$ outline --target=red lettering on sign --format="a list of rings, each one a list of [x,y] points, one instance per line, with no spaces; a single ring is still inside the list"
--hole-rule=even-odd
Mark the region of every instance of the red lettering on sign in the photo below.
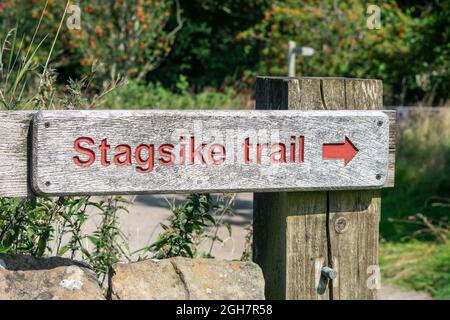
[[[209,148],[208,155],[209,161],[213,164],[219,165],[225,162],[226,155],[226,151],[224,146],[219,144],[214,144]]]
[[[179,140],[180,142],[180,164],[183,165],[185,164],[185,153],[186,153],[185,151],[184,136],[181,136]]]
[[[272,144],[264,143],[262,144],[258,143],[254,146],[256,146],[255,164],[261,164],[263,156],[268,156],[270,163],[274,163],[276,164],[283,163],[287,163],[289,158],[289,162],[292,163],[298,162],[299,163],[304,162],[304,136],[298,136],[298,148],[297,145],[297,136],[290,136],[290,142],[287,147],[287,145],[283,143],[276,143]],[[255,151],[250,150],[253,145],[250,142],[250,138],[245,138],[243,143],[244,161],[245,164],[252,164],[250,153]],[[298,149],[298,160],[296,159],[297,155],[297,147]],[[269,155],[268,153],[264,151],[270,151]]]
[[[100,141],[98,145],[100,165],[106,167],[112,164],[119,166],[130,166],[134,164],[137,172],[144,173],[148,173],[154,170],[155,164],[164,165],[176,165],[195,164],[208,165],[206,164],[219,165],[225,163],[227,152],[225,146],[217,143],[211,145],[204,143],[197,144],[194,136],[189,137],[189,142],[184,136],[180,136],[178,145],[167,143],[159,145],[151,144],[139,144],[133,152],[133,146],[126,144],[120,144],[116,146],[111,146],[106,138]],[[245,138],[243,143],[244,159],[244,164],[262,164],[264,157],[268,162],[276,164],[287,163],[304,162],[304,136],[291,136],[289,144],[279,143],[251,143],[249,138]],[[76,165],[83,167],[89,167],[96,161],[96,154],[95,141],[89,137],[79,137],[74,142],[74,149],[82,155],[86,155],[88,159],[78,156],[74,156],[73,160]],[[324,159],[332,158],[332,149],[334,145],[324,145]],[[351,142],[347,141],[344,147]],[[185,161],[188,156],[189,160]],[[298,153],[298,161],[296,158]]]
[[[131,159],[131,152],[132,154],[131,147],[128,145],[117,145],[114,150],[118,152],[114,157],[114,163],[118,166],[126,165],[130,165],[132,164]],[[123,158],[125,159],[120,159]]]
[[[174,151],[174,146],[171,144],[164,144],[159,147],[159,152],[161,156],[158,160],[158,163],[162,165],[173,165],[175,161],[175,157],[172,153],[173,149]]]
[[[271,146],[271,150],[273,151],[275,151],[270,154],[270,159],[271,163],[286,163],[286,146],[282,143],[278,143]]]
[[[190,158],[191,164],[195,164],[195,161],[196,157],[199,157],[199,160],[201,164],[206,164],[205,160],[203,156],[203,151],[207,144],[201,143],[196,149],[195,146],[195,139],[196,138],[192,137],[190,139]]]
[[[135,158],[137,163],[143,167],[137,165],[136,170],[141,173],[147,173],[152,171],[154,167],[154,145],[150,145],[142,144],[136,148],[135,154]],[[146,157],[148,158],[143,158],[142,153],[142,151],[147,151],[148,156]],[[146,169],[142,166],[147,165]]]
[[[244,160],[245,164],[250,164],[252,163],[249,156],[249,150],[252,145],[250,143],[250,139],[248,138],[247,137],[244,141]]]
[[[304,140],[305,140],[304,136],[300,136],[299,139],[299,162],[304,162]]]
[[[296,138],[295,136],[291,136],[290,141],[290,161],[291,163],[295,163],[296,144]]]
[[[88,156],[88,159],[84,161],[79,158],[78,156],[74,156],[73,159],[74,163],[79,166],[84,167],[88,167],[94,163],[95,159],[95,152],[90,149],[82,147],[80,144],[85,143],[89,145],[95,145],[95,144],[94,140],[88,137],[79,137],[81,138],[77,138],[74,142],[74,149],[78,152],[80,153]]]
[[[256,162],[257,164],[261,164],[261,160],[262,154],[264,148],[268,149],[269,148],[269,144],[267,143],[261,144],[257,143],[256,146]]]
[[[107,139],[103,139],[100,144],[99,148],[101,153],[101,164],[104,166],[108,166],[110,165],[110,161],[107,158],[107,153],[110,148],[110,146],[107,142]]]
[[[345,143],[323,144],[323,160],[344,160],[344,166],[346,166],[354,157],[359,151],[347,137],[345,137]]]

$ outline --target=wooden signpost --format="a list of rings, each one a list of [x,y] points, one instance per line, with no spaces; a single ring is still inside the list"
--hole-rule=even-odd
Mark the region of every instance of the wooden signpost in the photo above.
[[[363,190],[254,193],[253,230],[253,259],[262,267],[266,282],[266,297],[270,299],[310,299],[314,300],[331,299],[376,299],[380,281],[378,263],[378,240],[381,202],[379,190]],[[341,110],[376,110],[382,108],[382,84],[380,80],[339,78],[318,78],[258,77],[256,87],[256,108],[263,110],[326,110],[331,113]],[[394,183],[395,153],[395,111],[389,114],[390,119],[389,142],[389,167],[387,180],[384,187],[391,187]],[[333,279],[324,279],[323,268],[332,268],[338,275]],[[322,281],[326,284],[324,291],[318,290]]]
[[[33,149],[32,186],[35,192],[42,195],[79,194],[131,194],[142,193],[218,191],[232,192],[251,191],[355,189],[379,188],[386,182],[388,163],[389,117],[381,111],[340,111],[331,113],[323,111],[96,111],[43,111],[36,114],[33,127]]]
[[[371,276],[375,278],[378,264],[378,229],[380,214],[380,188],[393,186],[395,161],[395,112],[382,111],[382,86],[380,81],[374,80],[335,78],[285,78],[261,77],[257,79],[256,106],[259,110],[199,111],[52,111],[0,112],[0,196],[22,197],[39,195],[56,196],[62,195],[215,192],[254,192],[254,236],[253,257],[263,270],[266,283],[266,297],[274,299],[375,299],[377,286],[367,281]]]

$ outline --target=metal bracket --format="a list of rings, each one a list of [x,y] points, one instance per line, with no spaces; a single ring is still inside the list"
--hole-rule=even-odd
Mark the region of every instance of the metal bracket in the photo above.
[[[317,289],[318,294],[322,295],[323,294],[324,294],[328,286],[328,282],[337,278],[337,272],[331,268],[327,266],[326,266],[321,269],[321,274],[319,282]]]

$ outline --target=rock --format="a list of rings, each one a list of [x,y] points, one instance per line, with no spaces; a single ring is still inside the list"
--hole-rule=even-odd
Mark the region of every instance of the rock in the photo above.
[[[50,258],[39,258],[22,255],[18,255],[0,254],[0,300],[104,300],[102,290],[98,283],[95,273],[85,264],[68,259],[56,257]]]
[[[233,299],[258,300],[264,299],[264,281],[261,269],[253,262],[228,261],[208,259],[191,259],[178,257],[164,260],[148,260],[126,264],[115,264],[110,275],[111,299],[158,300],[177,300],[181,299],[200,300],[229,300]]]

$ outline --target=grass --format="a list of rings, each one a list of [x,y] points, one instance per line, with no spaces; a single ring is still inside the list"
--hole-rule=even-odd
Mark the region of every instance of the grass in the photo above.
[[[383,239],[393,241],[400,241],[415,238],[422,240],[435,240],[431,233],[416,234],[424,227],[419,224],[408,221],[408,217],[415,215],[419,213],[434,221],[448,221],[450,208],[446,203],[450,200],[450,107],[433,114],[422,112],[410,115],[410,119],[399,123],[397,143],[395,188],[382,189],[382,218],[380,231]]]
[[[179,92],[172,92],[157,83],[152,83],[144,84],[133,81],[129,81],[126,85],[115,88],[115,90],[106,96],[100,107],[104,109],[238,109],[242,108],[245,102],[243,97],[230,88],[223,92],[213,91],[206,91],[196,94],[189,92],[187,88],[188,84],[184,82],[179,83]]]
[[[382,189],[382,217],[380,229],[381,238],[385,241],[381,243],[380,262],[384,281],[405,289],[423,291],[430,293],[434,299],[450,299],[450,241],[449,237],[450,219],[450,108],[435,113],[417,112],[411,115],[409,119],[399,123],[396,160],[396,179],[394,188]]]
[[[414,241],[402,243],[391,242],[383,243],[380,248],[380,264],[383,280],[385,282],[405,289],[428,292],[435,299],[450,299],[450,241],[440,244],[432,242]]]

